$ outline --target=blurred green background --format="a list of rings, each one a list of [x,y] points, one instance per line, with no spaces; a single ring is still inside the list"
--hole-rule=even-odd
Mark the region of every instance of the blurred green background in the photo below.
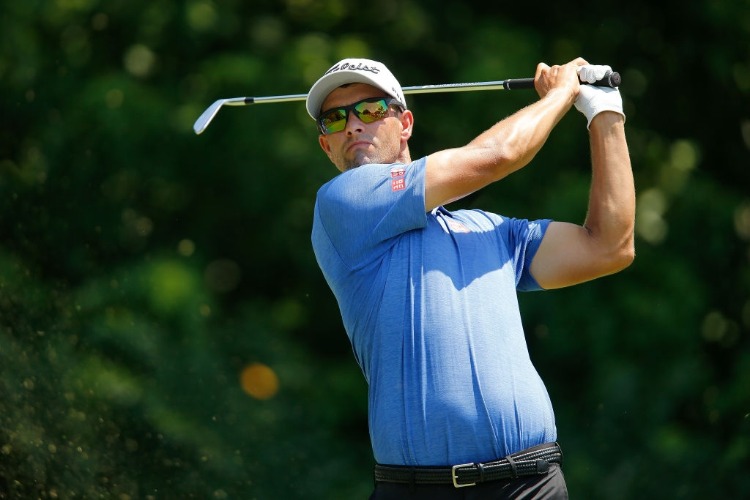
[[[404,86],[532,77],[537,63],[559,64],[580,56],[620,71],[638,199],[636,262],[623,273],[565,290],[520,295],[530,349],[554,402],[571,498],[747,498],[750,494],[750,35],[750,1],[587,2],[577,7],[560,2],[516,3],[396,0],[351,3],[339,0],[225,1],[30,0],[4,3],[0,23],[0,498],[366,499],[372,487],[365,386],[339,319],[337,306],[316,265],[309,240],[316,189],[337,172],[318,147],[315,127],[300,102],[223,109],[203,135],[193,134],[192,123],[216,98],[304,93],[335,60],[350,56],[370,57],[387,63]],[[584,118],[574,110],[565,117],[531,166],[461,202],[511,216],[583,221],[589,181],[588,144]],[[490,125],[536,99],[534,91],[413,95],[408,101],[416,116],[412,157],[465,143]]]

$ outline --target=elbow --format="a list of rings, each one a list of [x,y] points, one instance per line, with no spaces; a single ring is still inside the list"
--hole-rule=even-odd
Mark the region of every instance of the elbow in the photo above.
[[[635,247],[632,235],[627,241],[620,245],[618,249],[611,254],[610,259],[611,272],[613,273],[621,271],[629,267],[635,261]]]
[[[633,247],[630,252],[625,252],[620,256],[619,263],[619,267],[618,271],[621,271],[627,268],[634,262],[635,258],[635,251]]]
[[[478,163],[486,165],[486,172],[493,182],[499,180],[524,167],[531,161],[537,152],[517,145],[507,144],[500,145],[486,146],[478,150],[480,156]]]

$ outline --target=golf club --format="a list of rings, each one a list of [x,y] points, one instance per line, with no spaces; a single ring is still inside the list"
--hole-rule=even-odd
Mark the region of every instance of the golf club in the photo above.
[[[482,82],[445,84],[403,87],[403,94],[439,93],[447,92],[490,90],[503,90],[534,89],[534,78],[512,79]],[[244,106],[253,104],[274,103],[298,101],[304,101],[308,94],[292,94],[288,95],[257,97],[240,97],[220,99],[211,104],[197,119],[193,127],[196,134],[200,134],[206,129],[222,106]],[[622,81],[618,72],[608,72],[602,79],[591,84],[597,86],[618,87]]]

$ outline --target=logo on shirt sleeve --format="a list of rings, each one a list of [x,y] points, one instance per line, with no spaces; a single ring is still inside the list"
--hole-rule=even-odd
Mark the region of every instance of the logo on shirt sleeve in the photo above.
[[[405,167],[393,167],[391,170],[391,181],[392,191],[396,192],[405,189],[406,186],[405,181]]]

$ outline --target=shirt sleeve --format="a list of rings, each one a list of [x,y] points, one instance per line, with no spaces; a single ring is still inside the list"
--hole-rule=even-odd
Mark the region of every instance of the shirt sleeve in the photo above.
[[[531,264],[549,225],[552,221],[548,219],[544,219],[532,221],[521,219],[511,219],[511,230],[509,236],[510,244],[510,248],[514,250],[514,258],[517,284],[516,288],[520,291],[535,291],[544,289],[538,283],[532,275],[530,271]]]
[[[407,164],[368,164],[346,171],[330,181],[319,190],[316,202],[319,221],[329,240],[344,263],[351,268],[356,268],[374,257],[373,253],[384,253],[389,248],[389,240],[402,233],[424,227],[427,222],[425,210],[425,158]]]

